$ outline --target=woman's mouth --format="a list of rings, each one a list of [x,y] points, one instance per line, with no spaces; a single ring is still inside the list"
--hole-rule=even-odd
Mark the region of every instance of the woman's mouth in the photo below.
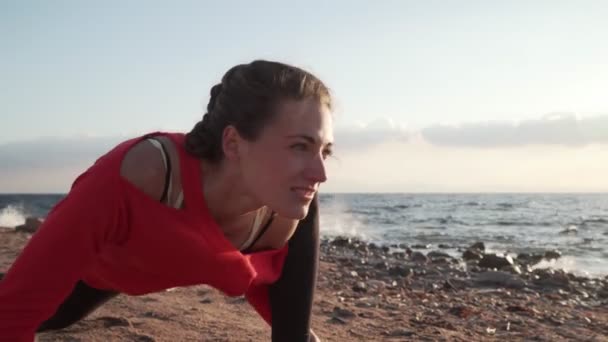
[[[310,200],[314,198],[315,192],[314,188],[302,187],[295,187],[291,189],[300,197],[304,199]]]

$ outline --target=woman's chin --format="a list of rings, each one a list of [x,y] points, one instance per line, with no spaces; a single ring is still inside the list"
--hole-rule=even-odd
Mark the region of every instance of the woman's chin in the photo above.
[[[288,207],[290,208],[285,208],[279,212],[277,212],[280,216],[288,219],[299,220],[301,220],[305,218],[308,213],[309,209],[309,204],[305,204],[307,205],[295,205]]]

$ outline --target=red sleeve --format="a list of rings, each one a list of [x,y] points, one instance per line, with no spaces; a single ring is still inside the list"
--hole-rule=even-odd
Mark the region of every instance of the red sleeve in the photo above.
[[[253,259],[252,262],[257,265],[256,271],[261,278],[266,279],[267,282],[252,283],[247,290],[245,294],[246,299],[261,317],[271,326],[272,316],[272,308],[270,298],[270,291],[271,285],[277,282],[281,277],[287,257],[289,253],[290,246],[286,245],[278,250],[272,251],[263,262],[257,262]]]
[[[0,341],[27,342],[34,341],[35,332],[39,325],[53,314],[61,303],[69,294],[87,266],[93,262],[96,254],[109,242],[123,240],[126,232],[123,216],[120,211],[122,200],[118,176],[114,177],[103,176],[109,172],[94,166],[76,179],[68,195],[53,208],[39,229],[32,237],[0,283]]]
[[[271,322],[271,318],[272,314],[269,297],[269,285],[258,285],[254,286],[251,286],[246,293],[246,298],[250,304],[263,319],[267,322],[269,326],[272,326]]]

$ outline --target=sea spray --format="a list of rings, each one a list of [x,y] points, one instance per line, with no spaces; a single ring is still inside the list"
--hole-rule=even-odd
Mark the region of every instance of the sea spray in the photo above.
[[[0,210],[0,227],[9,227],[13,228],[17,226],[25,223],[25,216],[23,206],[19,205],[8,205]]]

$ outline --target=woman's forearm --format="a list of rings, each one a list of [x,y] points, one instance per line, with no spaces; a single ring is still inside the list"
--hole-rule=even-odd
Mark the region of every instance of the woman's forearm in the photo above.
[[[319,225],[318,200],[316,196],[311,205],[307,216],[299,223],[295,233],[289,242],[289,249],[280,279],[270,286],[269,294],[272,313],[272,341],[308,342],[311,336],[310,327],[313,300],[317,277],[319,253]]]

